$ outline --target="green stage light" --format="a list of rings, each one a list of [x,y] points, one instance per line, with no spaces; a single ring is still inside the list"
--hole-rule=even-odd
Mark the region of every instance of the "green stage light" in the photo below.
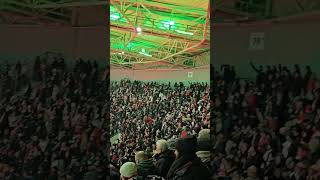
[[[172,26],[176,23],[174,21],[170,21],[169,25],[170,24]]]

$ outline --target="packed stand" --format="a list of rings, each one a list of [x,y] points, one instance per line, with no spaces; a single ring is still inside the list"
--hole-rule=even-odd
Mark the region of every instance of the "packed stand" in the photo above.
[[[26,68],[18,62],[15,66],[8,65],[1,69],[1,81],[0,94],[1,98],[0,109],[0,179],[31,179],[29,180],[82,179],[106,179],[107,171],[108,142],[106,116],[107,118],[107,86],[102,77],[102,73],[98,66],[97,62],[78,60],[75,65],[71,70],[66,64],[63,58],[55,58],[50,61],[48,59],[37,57],[31,72],[22,70]]]
[[[164,83],[123,80],[119,82],[111,82],[111,103],[110,122],[112,135],[120,134],[120,139],[111,146],[111,161],[114,167],[119,167],[122,179],[144,179],[148,176],[153,175],[167,179],[201,179],[205,180],[210,178],[210,130],[210,108],[209,85],[202,83],[193,83],[187,86],[182,83]]]
[[[306,66],[304,73],[297,64],[292,71],[288,67],[281,65],[264,67],[259,65],[258,69],[253,63],[249,63],[256,73],[256,78],[253,80],[238,78],[234,67],[226,65],[214,70],[213,96],[212,94],[213,104],[212,127],[214,127],[213,168],[215,179],[245,179],[249,180],[260,179],[268,179],[313,180],[320,179],[320,121],[319,81],[309,66]]]

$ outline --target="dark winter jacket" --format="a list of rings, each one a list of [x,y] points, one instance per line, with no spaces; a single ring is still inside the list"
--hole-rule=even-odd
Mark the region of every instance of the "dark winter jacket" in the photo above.
[[[173,152],[169,150],[155,156],[155,160],[156,160],[155,164],[156,170],[158,175],[165,178],[166,177],[169,170],[171,166],[175,159],[175,156]]]
[[[210,172],[206,165],[202,163],[200,158],[195,155],[185,155],[174,161],[168,173],[167,180],[210,180]]]
[[[137,165],[138,173],[139,176],[141,176],[145,177],[149,175],[155,175],[156,173],[156,168],[154,164],[153,163],[152,159],[148,159],[146,160],[145,160],[141,162]]]

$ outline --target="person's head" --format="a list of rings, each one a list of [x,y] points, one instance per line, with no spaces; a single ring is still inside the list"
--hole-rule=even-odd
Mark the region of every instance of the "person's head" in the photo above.
[[[260,72],[261,71],[263,71],[263,66],[261,64],[259,67]]]
[[[250,166],[247,170],[247,176],[250,177],[255,178],[257,173],[257,168],[254,166]]]
[[[197,139],[197,151],[210,151],[211,147],[210,133],[210,129],[202,129],[199,133]]]
[[[197,138],[199,139],[203,139],[210,140],[210,129],[203,129],[198,133],[198,137]]]
[[[168,145],[166,140],[162,139],[160,141],[159,139],[156,143],[156,153],[159,154],[164,152],[168,150]]]
[[[148,159],[148,155],[143,151],[138,151],[135,155],[135,160],[136,164],[138,164],[143,161]]]
[[[195,155],[197,148],[197,140],[195,136],[188,136],[184,138],[179,138],[176,143],[175,154],[177,159],[183,156],[188,155]]]
[[[306,70],[309,72],[311,72],[311,68],[308,64],[306,67]]]
[[[121,180],[128,180],[132,179],[137,176],[137,167],[135,163],[131,162],[127,162],[123,164],[120,169]]]

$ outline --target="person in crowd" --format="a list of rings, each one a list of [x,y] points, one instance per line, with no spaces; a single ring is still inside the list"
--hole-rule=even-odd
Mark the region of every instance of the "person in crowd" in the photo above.
[[[37,57],[34,68],[27,68],[28,65],[18,62],[14,68],[6,68],[12,72],[1,74],[0,90],[1,94],[0,113],[0,164],[5,164],[5,170],[3,174],[0,167],[0,176],[4,174],[0,179],[97,179],[95,180],[105,179],[107,175],[107,157],[108,155],[106,151],[108,139],[107,112],[107,96],[103,89],[98,86],[106,83],[100,76],[104,70],[99,69],[84,71],[76,67],[73,73],[64,63],[63,59],[59,60],[55,58]],[[96,84],[95,89],[88,82]],[[35,72],[29,72],[25,69],[31,69]],[[17,88],[17,84],[21,85]]]
[[[195,136],[188,136],[184,138],[179,138],[176,143],[176,149],[175,151],[176,159],[172,165],[168,173],[167,178],[169,180],[210,180],[210,171],[207,166],[203,163],[202,163],[200,158],[196,155],[197,144],[197,140]]]
[[[127,162],[123,164],[120,169],[121,179],[122,180],[134,180],[136,179],[138,175],[137,168],[136,164],[133,162]]]
[[[171,150],[168,149],[168,144],[166,140],[161,139],[156,142],[156,153],[154,159],[155,157],[155,165],[158,175],[165,178],[166,177],[170,167],[175,159],[175,157]]]
[[[120,168],[116,165],[114,163],[110,162],[109,164],[110,180],[120,180],[121,176],[120,175]]]
[[[211,163],[211,144],[210,129],[203,129],[198,133],[197,142],[197,150],[196,154],[207,167],[211,170],[212,170]]]
[[[258,69],[251,61],[251,67],[257,72],[257,76],[252,79],[244,79],[240,77],[230,80],[230,71],[220,71],[214,70],[215,75],[211,95],[213,104],[212,109],[211,131],[214,145],[212,148],[213,160],[212,166],[214,177],[218,179],[224,178],[261,179],[297,179],[314,178],[318,176],[315,170],[320,159],[320,138],[319,133],[320,105],[319,101],[320,83],[310,66],[306,66],[304,76],[302,68],[298,65],[294,65],[293,70],[286,66],[282,65],[276,66],[272,65],[265,67],[261,65]]]
[[[139,176],[146,177],[149,175],[155,175],[156,173],[156,168],[153,162],[152,158],[149,158],[147,153],[144,152],[144,151],[140,151],[136,153],[135,157],[135,161],[137,165],[138,173]]]
[[[210,105],[209,86],[205,83],[191,83],[187,85],[182,83],[173,83],[147,82],[124,80],[111,82],[111,103],[110,116],[111,136],[121,135],[117,143],[112,145],[110,153],[113,162],[120,165],[130,160],[134,159],[134,153],[142,150],[151,154],[156,148],[156,142],[161,139],[173,139],[190,134],[197,134],[201,129],[210,127]],[[174,160],[174,154],[170,153],[173,158]]]
[[[254,166],[250,166],[247,170],[247,178],[244,180],[258,180],[257,175],[257,168]]]

